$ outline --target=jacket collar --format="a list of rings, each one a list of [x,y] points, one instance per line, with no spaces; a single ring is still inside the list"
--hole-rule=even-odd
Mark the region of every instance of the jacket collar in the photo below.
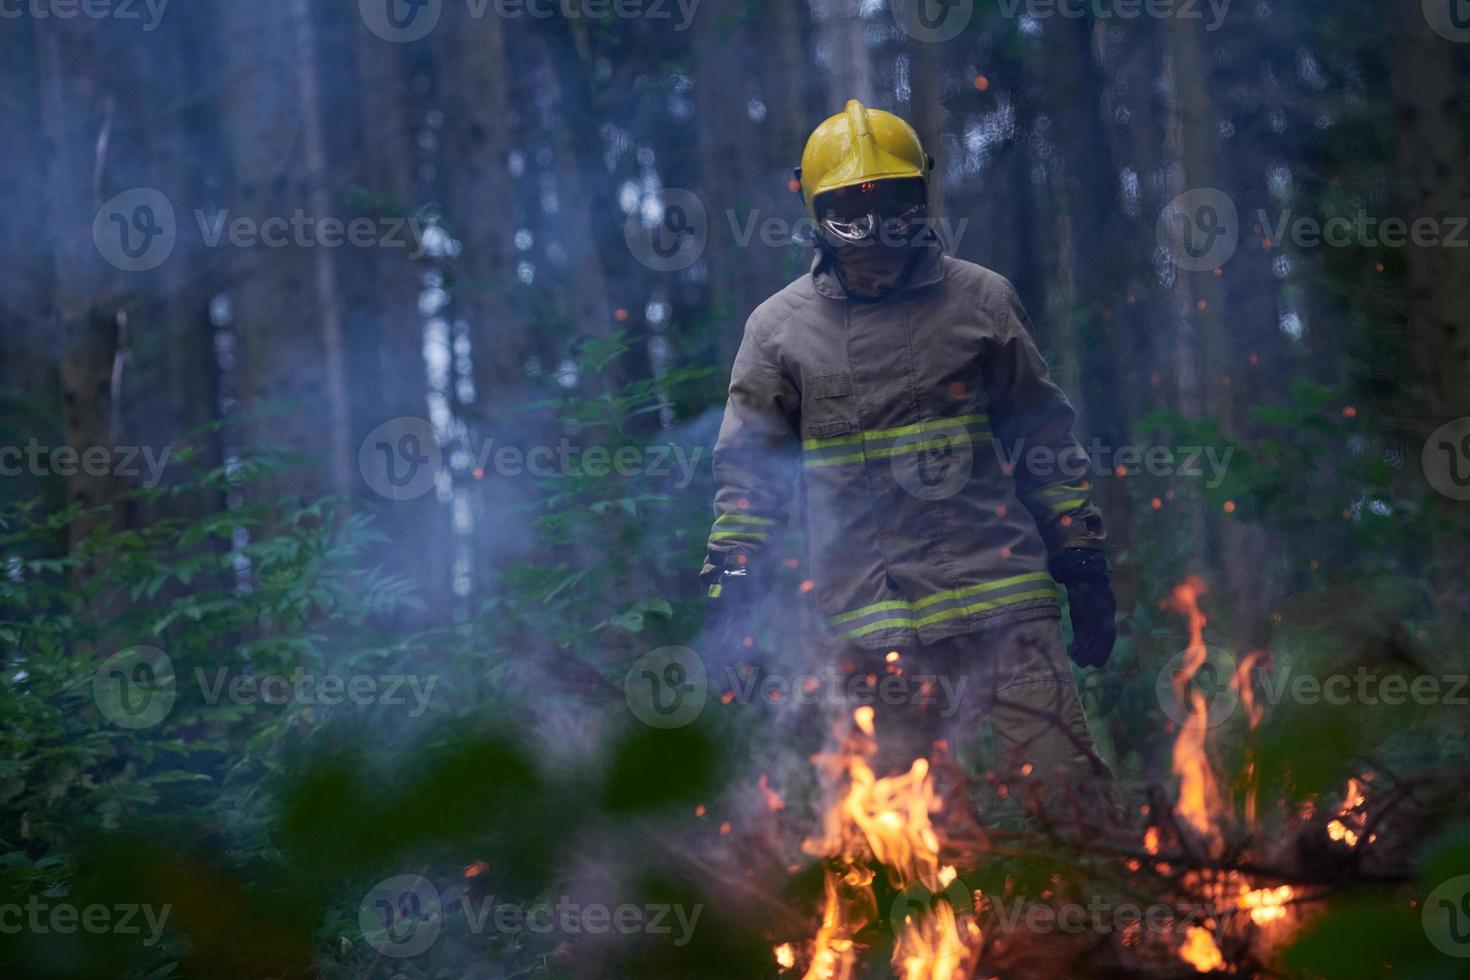
[[[941,281],[945,275],[944,250],[942,244],[936,242],[925,249],[907,283],[903,286],[901,292],[934,284]],[[825,250],[817,248],[810,271],[816,292],[825,297],[837,300],[848,300],[847,296],[833,270],[834,259]]]

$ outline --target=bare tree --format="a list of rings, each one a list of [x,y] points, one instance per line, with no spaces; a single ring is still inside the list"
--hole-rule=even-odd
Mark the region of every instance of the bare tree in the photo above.
[[[306,495],[330,489],[343,494],[350,489],[346,397],[342,347],[342,311],[330,250],[319,248],[306,257],[299,246],[265,247],[259,244],[231,247],[233,321],[241,343],[241,400],[248,408],[273,410],[256,416],[250,430],[254,442],[326,457],[326,470],[298,467],[286,482],[287,488]],[[222,105],[234,177],[224,196],[230,219],[290,221],[297,215],[320,219],[329,215],[332,201],[326,191],[322,123],[312,60],[314,30],[304,2],[284,17],[247,5],[225,4],[219,7],[225,57]]]
[[[118,116],[119,92],[102,73],[115,64],[99,57],[98,40],[104,24],[85,19],[76,21],[32,22],[38,38],[41,116],[45,145],[47,224],[51,237],[51,318],[63,336],[60,373],[64,430],[67,447],[77,453],[113,447],[116,428],[115,384],[124,314],[114,279],[90,234],[95,214],[102,203],[110,141]],[[121,487],[114,474],[77,466],[67,478],[68,502],[95,509],[112,503]],[[69,525],[73,545],[108,518],[97,514]]]

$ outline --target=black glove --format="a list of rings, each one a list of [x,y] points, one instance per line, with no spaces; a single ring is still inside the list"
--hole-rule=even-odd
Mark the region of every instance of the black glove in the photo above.
[[[739,606],[750,606],[753,592],[747,564],[737,560],[736,556],[712,554],[707,560],[700,574],[700,581],[707,586],[707,600],[711,614],[722,614]]]
[[[1053,555],[1048,566],[1052,577],[1067,588],[1074,638],[1068,654],[1079,667],[1100,667],[1108,663],[1116,638],[1116,601],[1109,582],[1107,559],[1101,550],[1070,548]]]
[[[758,651],[746,648],[744,643],[758,600],[756,584],[747,564],[738,563],[733,556],[712,556],[701,571],[700,579],[707,587],[707,642],[706,661],[713,668],[720,670],[744,664],[758,664],[761,658]]]

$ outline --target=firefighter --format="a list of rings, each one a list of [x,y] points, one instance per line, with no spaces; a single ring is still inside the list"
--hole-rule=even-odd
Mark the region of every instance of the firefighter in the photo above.
[[[768,562],[767,544],[780,533],[799,481],[813,596],[842,662],[865,671],[895,661],[964,679],[964,704],[950,713],[945,737],[965,739],[972,724],[988,722],[996,738],[1000,780],[1025,789],[1032,806],[1111,796],[1109,772],[1093,748],[1067,657],[1082,667],[1103,667],[1115,643],[1115,601],[1109,583],[1102,519],[1089,494],[1088,460],[1073,434],[1074,411],[1049,374],[1029,332],[1027,315],[1009,281],[986,268],[948,256],[927,205],[932,163],[914,130],[898,116],[853,101],[811,133],[797,174],[818,247],[810,271],[760,305],[748,319],[733,367],[726,409],[714,453],[715,517],[702,576],[718,616],[748,610]],[[1061,634],[1058,584],[1067,591],[1074,639],[1068,649]],[[880,745],[902,733],[879,728]]]

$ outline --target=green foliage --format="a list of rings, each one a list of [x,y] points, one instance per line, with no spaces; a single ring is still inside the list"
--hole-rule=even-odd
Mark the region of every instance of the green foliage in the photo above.
[[[258,830],[266,808],[261,785],[279,771],[287,748],[310,743],[355,705],[311,684],[327,675],[376,678],[403,673],[430,641],[424,635],[383,636],[374,625],[419,605],[406,579],[362,566],[366,549],[382,540],[365,522],[328,499],[301,506],[259,498],[256,486],[276,468],[266,459],[197,472],[183,484],[136,492],[118,506],[184,499],[228,490],[238,494],[239,506],[201,516],[169,516],[135,529],[111,529],[106,512],[50,509],[37,499],[13,504],[0,514],[0,555],[5,555],[9,574],[0,583],[0,635],[6,647],[0,696],[0,838],[7,849],[0,886],[7,896],[43,895],[55,900],[81,895],[90,869],[77,853],[82,841],[170,815],[221,835],[225,851],[260,849]],[[172,669],[129,679],[144,699],[172,699],[164,716],[140,729],[107,709],[108,658],[142,646],[164,654]],[[70,551],[60,550],[68,528],[81,521],[95,528]],[[380,704],[364,714],[395,710]],[[274,677],[274,688],[256,685]]]
[[[637,380],[606,393],[588,395],[578,391],[526,405],[524,411],[548,417],[559,431],[579,436],[584,461],[594,451],[606,465],[585,464],[538,481],[536,501],[525,516],[537,530],[536,560],[506,570],[475,618],[510,645],[545,646],[543,638],[598,667],[617,667],[605,654],[641,638],[656,639],[692,626],[679,612],[690,607],[692,569],[697,569],[705,540],[711,491],[707,445],[656,423],[672,401],[707,381],[714,369],[679,368],[656,378]],[[577,372],[592,389],[629,347],[626,338],[616,334],[605,341],[585,343],[579,350]]]
[[[621,667],[606,651],[626,643],[629,657],[672,636],[707,517],[708,477],[675,466],[668,433],[648,424],[675,391],[699,382],[710,372],[683,370],[603,396],[568,395],[533,407],[608,450],[668,458],[664,471],[602,474],[582,470],[548,479],[531,515],[545,561],[510,568],[467,623],[424,631],[406,626],[425,608],[408,578],[369,564],[387,540],[344,502],[273,500],[265,489],[292,458],[258,454],[219,468],[201,468],[192,453],[178,457],[189,476],[120,500],[163,516],[137,527],[115,528],[107,511],[61,510],[42,498],[16,502],[0,513],[0,550],[10,572],[0,584],[0,635],[6,650],[0,712],[7,719],[0,770],[0,900],[155,903],[176,915],[159,940],[46,932],[0,937],[0,958],[35,976],[293,976],[321,962],[344,975],[361,973],[365,946],[354,903],[384,873],[423,869],[450,883],[475,854],[494,858],[496,880],[525,902],[551,889],[568,847],[595,822],[645,819],[718,791],[723,756],[707,733],[636,731],[610,749],[607,772],[549,776],[513,732],[558,696],[543,688],[529,698],[507,668],[508,652],[577,659],[615,691]],[[329,699],[310,683],[328,676],[400,682],[408,705]],[[140,729],[118,724],[115,700],[97,691],[119,665],[142,708],[168,703],[165,715]],[[618,340],[583,347],[580,369],[594,378],[628,348]],[[500,948],[507,938],[469,931],[434,954],[455,961],[461,943]],[[225,500],[232,506],[191,514],[192,502]],[[76,525],[94,528],[75,548],[64,544]],[[130,659],[138,649],[160,651],[164,661]],[[515,960],[529,954],[513,943],[498,954]]]

